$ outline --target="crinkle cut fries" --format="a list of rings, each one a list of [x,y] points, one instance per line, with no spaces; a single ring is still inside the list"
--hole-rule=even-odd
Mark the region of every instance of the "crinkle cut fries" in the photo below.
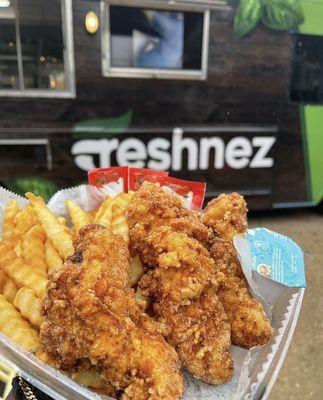
[[[29,200],[29,204],[21,210],[15,200],[9,200],[4,212],[2,241],[0,243],[0,331],[27,350],[36,354],[41,360],[54,366],[56,365],[41,348],[39,332],[43,319],[41,311],[41,304],[46,292],[46,287],[49,275],[62,266],[66,258],[73,253],[73,235],[84,225],[95,223],[111,228],[113,233],[121,235],[125,241],[129,244],[129,234],[125,211],[131,198],[130,194],[122,193],[113,198],[107,197],[99,208],[86,212],[77,204],[68,200],[66,204],[69,212],[71,223],[71,229],[67,225],[65,217],[56,217],[49,209],[42,198],[27,192],[26,196]],[[97,390],[103,390],[105,385],[98,373],[93,369],[74,374],[73,378],[79,383]],[[131,285],[135,286],[143,273],[143,267],[139,258],[135,257],[132,262],[131,279]],[[147,299],[138,292],[140,304],[144,309],[147,305]]]

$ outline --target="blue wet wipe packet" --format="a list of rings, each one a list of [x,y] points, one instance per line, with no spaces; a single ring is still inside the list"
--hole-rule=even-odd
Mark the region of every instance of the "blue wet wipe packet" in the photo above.
[[[290,238],[278,233],[269,230],[265,228],[248,229],[246,237],[250,245],[252,263],[251,268],[255,271],[264,276],[289,287],[306,287],[304,259],[304,254],[301,248]]]

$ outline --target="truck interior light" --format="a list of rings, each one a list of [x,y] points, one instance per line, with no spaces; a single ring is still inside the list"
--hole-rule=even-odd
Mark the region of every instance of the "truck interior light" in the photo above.
[[[92,11],[89,11],[86,15],[85,20],[85,24],[87,32],[91,34],[95,34],[97,32],[99,24],[98,17],[96,13]]]

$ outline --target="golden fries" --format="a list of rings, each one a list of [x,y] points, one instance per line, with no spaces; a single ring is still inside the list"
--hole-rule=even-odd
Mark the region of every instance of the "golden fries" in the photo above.
[[[113,204],[118,205],[122,210],[126,210],[128,207],[131,199],[131,195],[128,193],[119,193],[113,200]]]
[[[45,257],[47,266],[47,270],[48,274],[52,273],[55,269],[59,268],[63,265],[63,261],[62,259],[52,244],[50,240],[51,239],[48,239],[45,244]]]
[[[57,218],[58,222],[64,227],[64,231],[69,235],[72,237],[72,232],[68,226],[67,225],[67,221],[65,217],[60,216],[58,217]]]
[[[131,263],[130,282],[130,286],[133,286],[138,283],[138,282],[143,275],[144,273],[143,265],[138,255],[132,259]]]
[[[4,296],[0,295],[0,331],[27,350],[35,352],[40,345],[40,341],[38,331],[31,327],[30,323],[23,318],[20,313],[16,310],[14,306],[7,302]]]
[[[57,217],[58,222],[63,226],[67,226],[67,221],[65,217],[61,216]]]
[[[13,303],[15,297],[18,290],[18,288],[16,284],[8,277],[6,277],[3,286],[1,293],[9,303]]]
[[[44,243],[46,239],[46,236],[43,230],[39,224],[36,224],[23,236],[22,241],[22,255],[27,264],[31,266],[34,270],[36,272],[47,279],[47,266],[45,258],[45,248]]]
[[[0,294],[2,294],[9,303],[13,303],[13,301],[15,297],[18,290],[18,288],[15,284],[5,273],[5,272],[0,269]]]
[[[14,232],[14,236],[16,237],[20,237],[26,233],[31,227],[37,223],[37,219],[35,214],[31,206],[29,205],[17,213],[14,219],[14,225],[15,223]]]
[[[97,223],[107,227],[111,226],[113,215],[115,211],[119,218],[122,214],[124,215],[127,208],[131,199],[131,195],[124,193],[120,193],[113,199],[107,196],[100,207],[95,217],[95,223]],[[124,240],[129,240],[128,237],[124,223],[121,232],[117,232],[127,239]],[[127,220],[124,218],[125,222]]]
[[[35,291],[37,297],[42,298],[46,293],[46,289],[47,279],[46,279],[38,274],[28,265],[24,261],[21,257],[17,256],[10,246],[0,241],[0,267],[14,282],[17,286],[21,287],[25,286]]]
[[[13,238],[12,241],[15,253],[19,256],[23,255],[22,254],[22,240],[19,238]]]
[[[10,242],[13,237],[15,224],[14,223],[14,219],[19,210],[19,206],[15,200],[10,200],[7,205],[7,206],[4,211],[3,229],[2,234],[2,240],[5,242]]]
[[[72,240],[71,236],[67,233],[64,226],[62,226],[52,212],[49,210],[44,201],[40,196],[36,196],[31,193],[26,193],[26,196],[29,200],[32,207],[36,214],[39,221],[46,233],[49,238],[51,239],[54,246],[57,250],[60,255],[64,260],[73,253],[73,247]]]
[[[105,386],[105,381],[101,378],[99,374],[96,370],[92,369],[90,370],[84,371],[80,371],[75,374],[72,376],[75,381],[84,386],[97,389],[104,388]]]
[[[74,252],[71,235],[87,224],[98,223],[111,228],[112,232],[121,236],[129,244],[129,230],[126,213],[131,198],[131,194],[122,193],[113,198],[107,196],[99,208],[89,211],[85,211],[77,204],[68,200],[66,203],[73,229],[68,228],[66,217],[60,216],[56,217],[49,209],[42,198],[26,192],[30,204],[20,210],[17,202],[13,200],[9,202],[4,212],[3,239],[0,243],[0,331],[27,350],[34,352],[39,359],[55,368],[55,363],[42,348],[40,343],[39,330],[43,322],[43,318],[41,314],[41,302],[46,293],[48,274],[63,266],[64,260]],[[100,376],[96,369],[92,369],[72,374],[75,381],[83,385],[102,392],[107,384]],[[143,266],[138,256],[132,260],[130,282],[131,286],[136,285],[144,273]],[[136,299],[142,309],[146,309],[149,303],[149,298],[143,295],[140,289],[136,288]]]
[[[108,196],[107,196],[100,207],[99,208],[97,213],[95,217],[95,223],[100,224],[107,227],[110,226],[112,213],[111,208],[112,203],[112,199]]]
[[[2,293],[3,287],[5,283],[6,279],[6,277],[5,273],[1,270],[0,271],[0,293]]]
[[[96,215],[98,211],[98,208],[96,208],[90,211],[87,211],[86,213],[89,220],[89,223],[94,223]]]
[[[18,309],[23,317],[30,321],[31,324],[39,328],[43,321],[41,314],[41,301],[36,297],[34,292],[30,288],[23,287],[18,290],[13,302],[14,306]]]
[[[66,202],[69,213],[73,226],[75,232],[77,232],[81,227],[86,225],[90,223],[90,218],[88,214],[83,210],[81,208],[78,204],[74,203],[71,201],[67,200]]]
[[[127,219],[125,215],[125,211],[117,204],[112,204],[111,229],[114,234],[118,234],[123,237],[127,244],[129,243],[129,229]]]

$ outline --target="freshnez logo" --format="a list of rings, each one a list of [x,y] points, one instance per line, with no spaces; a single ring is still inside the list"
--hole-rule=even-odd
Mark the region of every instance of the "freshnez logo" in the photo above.
[[[277,138],[270,136],[255,136],[251,138],[240,136],[234,137],[226,143],[221,137],[216,136],[199,138],[183,137],[183,128],[175,128],[171,140],[159,137],[151,139],[147,143],[137,138],[131,137],[123,139],[115,137],[110,139],[86,139],[75,142],[70,152],[75,156],[74,160],[77,166],[83,170],[88,171],[96,167],[94,160],[95,155],[99,160],[99,167],[110,167],[113,154],[114,154],[118,165],[127,165],[141,168],[146,167],[151,169],[180,171],[186,169],[190,171],[201,170],[206,170],[210,167],[217,169],[222,169],[226,166],[236,169],[251,168],[271,168],[275,162],[269,154]],[[184,151],[187,155],[187,165],[183,165]]]

